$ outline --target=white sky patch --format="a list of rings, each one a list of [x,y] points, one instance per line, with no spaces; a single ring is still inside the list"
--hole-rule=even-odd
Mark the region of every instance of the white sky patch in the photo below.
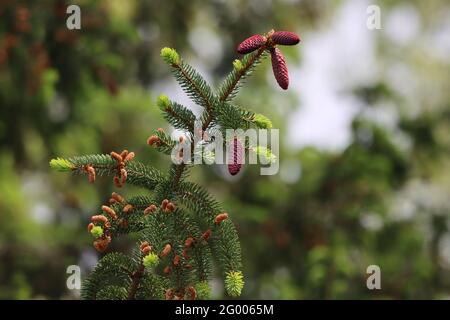
[[[302,170],[301,166],[299,162],[291,159],[283,161],[282,160],[280,167],[280,176],[283,181],[284,182],[288,184],[293,184],[297,182],[301,177]]]
[[[346,147],[351,141],[351,123],[354,116],[360,109],[359,101],[345,92],[355,84],[369,84],[375,81],[378,75],[374,49],[374,34],[376,30],[368,30],[366,26],[367,15],[366,10],[368,2],[364,1],[359,2],[347,1],[337,13],[331,24],[324,26],[319,30],[306,34],[301,34],[303,41],[298,48],[304,57],[301,68],[290,67],[290,73],[291,81],[290,90],[295,90],[299,96],[301,103],[299,110],[290,117],[288,136],[293,147],[302,147],[308,145],[313,145],[321,149],[338,150]]]
[[[222,58],[223,49],[223,45],[220,39],[217,34],[216,34],[206,27],[197,26],[193,30],[189,32],[189,41],[195,53],[202,63],[208,67],[214,67],[219,63]]]
[[[442,237],[439,243],[439,249],[440,255],[443,259],[446,265],[449,266],[450,266],[450,234],[446,234],[446,235]]]
[[[449,62],[450,52],[450,10],[448,10],[442,14],[443,18],[441,19],[437,19],[430,33],[429,37],[426,38],[424,46],[427,50],[432,56],[443,60]]]
[[[34,221],[35,221],[41,224],[48,224],[52,222],[53,216],[53,212],[49,206],[45,203],[43,202],[39,202],[41,203],[35,203],[31,209],[30,214]]]
[[[386,21],[384,31],[387,37],[396,45],[401,45],[405,46],[416,40],[422,25],[421,18],[419,13],[415,7],[410,4],[404,3],[397,6],[390,12],[386,18]]]

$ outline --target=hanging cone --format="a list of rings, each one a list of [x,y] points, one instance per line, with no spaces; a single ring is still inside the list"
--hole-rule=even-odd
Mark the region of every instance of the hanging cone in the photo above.
[[[284,57],[281,52],[278,48],[272,48],[271,51],[271,55],[272,67],[274,75],[280,87],[285,90],[288,88],[289,84],[289,79],[287,66]]]
[[[242,145],[239,140],[235,137],[232,142],[230,148],[228,156],[228,170],[231,175],[236,175],[241,169],[243,161],[243,150]]]

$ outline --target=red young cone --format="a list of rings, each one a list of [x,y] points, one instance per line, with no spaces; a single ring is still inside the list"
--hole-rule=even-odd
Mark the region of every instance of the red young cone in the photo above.
[[[281,52],[278,48],[272,48],[271,51],[271,55],[272,67],[274,75],[280,87],[285,90],[288,88],[289,84],[289,79],[287,66],[284,57]]]
[[[228,170],[231,175],[236,175],[241,169],[243,161],[243,150],[242,145],[238,139],[234,138],[233,142],[231,144],[228,156]]]
[[[298,35],[292,32],[286,31],[277,31],[272,34],[272,40],[275,44],[284,45],[295,45],[299,43],[300,39]]]
[[[238,45],[237,52],[241,54],[246,54],[251,52],[254,51],[259,48],[265,43],[266,39],[264,36],[258,34],[250,37],[246,39]]]
[[[228,213],[222,213],[218,214],[215,218],[214,221],[216,224],[220,224],[223,221],[227,219],[228,219]]]

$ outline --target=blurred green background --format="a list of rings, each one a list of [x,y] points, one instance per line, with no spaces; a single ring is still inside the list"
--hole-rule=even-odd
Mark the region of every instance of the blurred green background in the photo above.
[[[185,0],[24,1],[2,0],[0,4],[0,299],[77,299],[80,292],[66,289],[66,267],[77,263],[86,277],[98,258],[85,227],[90,217],[114,190],[110,179],[100,179],[92,186],[84,178],[50,172],[48,162],[51,158],[126,149],[136,152],[137,158],[165,170],[169,160],[144,144],[151,131],[166,124],[154,104],[155,97],[163,92],[172,99],[191,105],[158,55],[162,46],[174,47],[214,85],[231,69],[236,45],[247,36],[272,29],[296,31],[304,41],[297,47],[283,47],[292,80],[288,92],[278,89],[267,60],[257,70],[238,95],[238,104],[269,116],[281,135],[280,172],[273,176],[260,176],[258,166],[247,166],[242,176],[229,180],[220,166],[199,166],[193,170],[191,179],[200,182],[224,204],[237,226],[241,238],[246,285],[242,297],[254,299],[411,299],[420,298],[449,299],[450,287],[450,3],[444,0],[417,1],[217,0],[213,1]],[[66,7],[77,3],[81,9],[82,30],[66,29]],[[366,267],[373,264],[380,266],[382,290],[366,289]],[[366,8],[373,3],[381,7],[381,30],[368,30]],[[125,239],[113,242],[111,249],[126,251],[130,243]],[[220,281],[212,281],[215,298],[223,296]],[[137,192],[128,186],[121,192],[125,195]]]

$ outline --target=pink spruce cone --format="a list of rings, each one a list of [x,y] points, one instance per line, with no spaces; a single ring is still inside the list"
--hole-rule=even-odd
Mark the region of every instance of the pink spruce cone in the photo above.
[[[246,39],[238,45],[237,52],[241,54],[246,54],[251,52],[254,51],[259,48],[266,42],[266,38],[262,35],[256,34]]]
[[[243,160],[243,150],[242,145],[239,140],[235,137],[232,143],[231,144],[230,149],[228,155],[228,170],[230,174],[234,176],[235,175],[240,172],[242,166]]]
[[[271,37],[273,42],[276,44],[283,45],[295,45],[299,43],[300,39],[298,35],[292,32],[286,31],[278,31],[273,33]]]
[[[274,75],[280,87],[285,90],[288,88],[289,84],[289,79],[287,66],[284,57],[281,52],[278,48],[272,48],[271,51],[271,55],[272,67]]]

